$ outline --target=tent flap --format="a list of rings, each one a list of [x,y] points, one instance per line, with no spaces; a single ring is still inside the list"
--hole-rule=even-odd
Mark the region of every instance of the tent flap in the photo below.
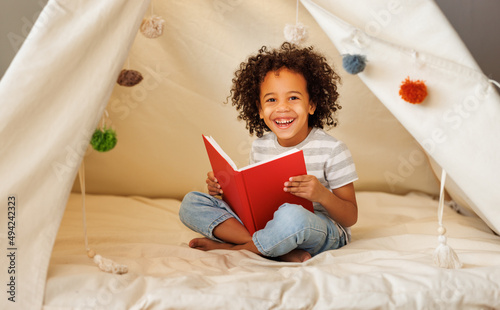
[[[368,62],[365,70],[359,74],[360,78],[413,136],[438,165],[447,171],[460,190],[446,189],[459,200],[467,203],[495,232],[500,233],[500,209],[498,205],[500,193],[496,188],[500,181],[500,162],[498,158],[500,147],[496,140],[500,131],[500,99],[487,77],[483,74],[462,42],[433,1],[426,0],[414,1],[388,1],[358,0],[347,2],[340,1],[302,0],[303,4],[322,28],[341,53],[361,54],[366,56]],[[428,90],[428,97],[420,104],[409,104],[399,96],[399,86],[408,77],[413,80],[424,80]],[[414,16],[426,16],[425,23],[417,23]]]
[[[1,135],[0,160],[0,197],[6,201],[8,197],[15,197],[15,215],[9,219],[5,216],[0,217],[0,227],[7,227],[7,221],[15,223],[15,238],[10,247],[15,258],[15,269],[12,289],[15,302],[9,301],[7,306],[17,309],[40,309],[43,301],[46,274],[53,245],[71,187],[93,131],[106,105],[129,50],[150,1],[98,1],[94,0],[76,1],[53,0],[46,5],[28,37],[5,74],[0,85],[0,129]],[[1,237],[3,248],[7,248],[8,237],[2,228]],[[7,270],[8,261],[2,260],[2,270]],[[33,256],[38,262],[33,263]]]

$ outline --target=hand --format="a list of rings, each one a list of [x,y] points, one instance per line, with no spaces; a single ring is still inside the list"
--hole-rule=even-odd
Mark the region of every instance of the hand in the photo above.
[[[223,192],[220,185],[214,175],[213,171],[211,171],[207,173],[207,177],[206,181],[209,194],[213,196],[221,195]]]
[[[289,181],[284,183],[284,191],[292,194],[309,200],[313,202],[321,202],[321,201],[325,194],[329,193],[329,190],[322,185],[315,176],[309,175],[303,175],[299,176],[291,177]]]

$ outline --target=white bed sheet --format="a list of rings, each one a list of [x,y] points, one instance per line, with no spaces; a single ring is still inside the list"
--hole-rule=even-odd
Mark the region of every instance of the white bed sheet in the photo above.
[[[52,254],[47,280],[43,309],[324,309],[445,309],[458,308],[477,309],[500,308],[500,239],[479,218],[462,216],[447,208],[444,217],[449,244],[454,248],[465,266],[461,269],[451,270],[436,268],[432,262],[432,254],[437,244],[437,201],[425,195],[413,194],[400,196],[377,192],[359,192],[357,196],[359,207],[359,221],[353,228],[353,242],[341,249],[320,254],[303,264],[272,261],[246,251],[234,251],[220,250],[205,252],[188,248],[187,242],[198,235],[183,226],[176,215],[180,204],[178,200],[131,197],[86,195],[88,233],[90,246],[103,256],[128,266],[129,272],[123,276],[101,272],[85,254],[82,224],[81,199],[80,194],[71,194]]]

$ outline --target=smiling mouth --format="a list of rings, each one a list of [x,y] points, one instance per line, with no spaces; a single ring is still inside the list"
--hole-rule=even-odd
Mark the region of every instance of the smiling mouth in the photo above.
[[[279,119],[281,120],[276,120],[274,121],[277,126],[281,128],[287,127],[292,123],[293,123],[295,119]]]

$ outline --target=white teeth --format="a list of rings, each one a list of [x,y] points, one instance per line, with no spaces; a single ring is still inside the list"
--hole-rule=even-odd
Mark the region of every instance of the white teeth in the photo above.
[[[294,121],[292,120],[294,119],[289,119],[291,120],[286,120],[280,121],[276,120],[275,122],[278,124],[288,124]]]

